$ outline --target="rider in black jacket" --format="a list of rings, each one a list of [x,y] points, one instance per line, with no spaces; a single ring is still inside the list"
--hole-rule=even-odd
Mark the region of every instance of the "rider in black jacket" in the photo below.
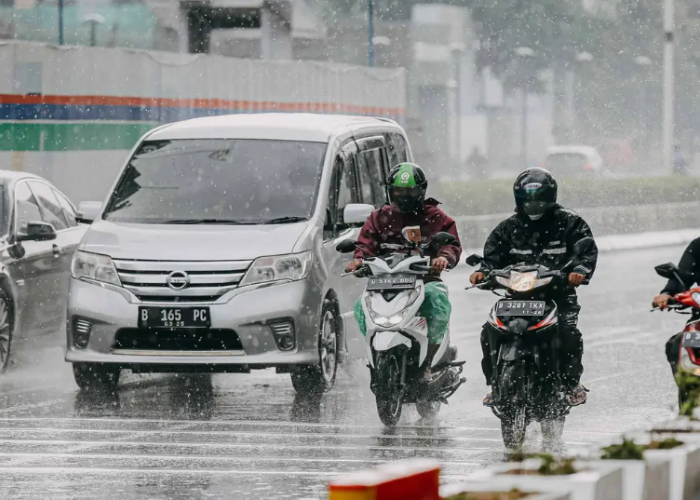
[[[696,283],[700,283],[700,237],[690,243],[683,254],[679,263],[680,276],[686,283],[681,283],[676,279],[670,279],[660,294],[655,297],[653,301],[654,306],[663,310],[667,308],[672,297],[676,294],[685,291]],[[674,374],[675,374],[679,360],[679,355],[682,336],[682,332],[672,336],[666,344],[666,356]],[[698,319],[698,314],[695,312],[690,321],[694,321]]]
[[[540,168],[531,168],[522,172],[515,181],[514,190],[516,205],[516,213],[498,225],[487,239],[484,251],[484,263],[481,270],[474,273],[471,278],[472,285],[484,280],[488,269],[500,269],[519,263],[543,265],[551,269],[561,269],[571,258],[575,243],[585,237],[592,237],[592,233],[586,222],[574,212],[557,205],[557,182],[548,171]],[[582,372],[583,339],[577,325],[580,308],[574,288],[582,284],[593,276],[596,266],[598,251],[594,244],[593,249],[579,259],[579,263],[569,275],[570,288],[556,300],[559,310],[559,314],[563,375],[571,406],[585,403],[587,389],[579,383]],[[488,386],[492,381],[492,366],[490,352],[498,348],[489,344],[489,337],[485,326],[481,336],[483,356],[482,367]],[[493,401],[489,393],[484,400],[484,406],[492,406]]]

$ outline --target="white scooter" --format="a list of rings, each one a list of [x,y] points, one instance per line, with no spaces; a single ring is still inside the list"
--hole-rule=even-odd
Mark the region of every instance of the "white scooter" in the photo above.
[[[365,259],[364,265],[349,275],[369,279],[362,297],[362,304],[366,320],[366,342],[371,378],[371,388],[375,396],[380,419],[386,426],[393,426],[400,420],[403,403],[415,403],[420,416],[427,419],[436,417],[440,407],[467,379],[459,377],[463,369],[464,362],[455,362],[457,352],[455,348],[449,346],[449,330],[432,360],[430,380],[424,377],[428,355],[428,331],[426,319],[418,315],[425,297],[425,287],[423,277],[430,273],[431,258],[424,255],[425,250],[452,244],[456,238],[447,233],[438,233],[429,243],[420,245],[420,228],[410,227],[403,230],[405,245],[391,246],[392,253],[385,256]],[[357,243],[347,239],[336,247],[339,252],[348,253],[355,251]]]

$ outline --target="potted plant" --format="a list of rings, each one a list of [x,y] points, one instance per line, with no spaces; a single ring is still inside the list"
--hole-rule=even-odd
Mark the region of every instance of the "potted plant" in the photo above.
[[[700,493],[700,435],[688,440],[689,434],[661,432],[649,432],[627,433],[625,437],[628,440],[635,440],[639,446],[643,447],[645,460],[651,463],[656,462],[666,462],[668,466],[668,500],[691,500],[695,498],[695,494]],[[656,494],[661,495],[660,491]]]
[[[571,500],[619,500],[622,496],[622,472],[619,466],[601,461],[586,462],[564,457],[555,457],[548,454],[530,455],[516,454],[511,462],[499,465],[495,465],[473,473],[467,477],[468,480],[486,482],[495,490],[507,491],[513,488],[523,491],[533,491],[561,493],[568,493]]]
[[[645,456],[646,446],[636,443],[631,439],[623,439],[622,443],[615,444],[605,447],[600,458],[617,465],[623,470],[623,491],[622,500],[668,500],[670,491],[669,479],[670,473],[670,465],[668,460],[662,460]],[[657,447],[665,447],[669,444],[658,444]]]
[[[494,490],[493,486],[483,483],[470,483],[467,482],[455,485],[441,489],[441,496],[442,500],[570,500],[569,493],[542,493],[535,491],[524,491],[517,489],[513,489],[505,491]]]

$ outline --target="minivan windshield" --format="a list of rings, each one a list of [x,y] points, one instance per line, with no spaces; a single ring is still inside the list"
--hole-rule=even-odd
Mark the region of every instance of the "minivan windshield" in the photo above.
[[[219,223],[224,224],[258,224],[285,223],[307,220],[312,214],[316,199],[326,147],[326,143],[267,140],[185,139],[164,141],[146,141],[138,148],[122,175],[113,193],[104,215],[104,219],[117,222],[175,224]]]

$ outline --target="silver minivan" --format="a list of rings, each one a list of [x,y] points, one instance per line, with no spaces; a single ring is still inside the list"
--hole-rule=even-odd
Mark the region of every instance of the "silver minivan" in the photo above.
[[[392,120],[366,117],[304,114],[257,114],[200,118],[162,126],[146,134],[133,150],[104,203],[86,201],[79,206],[81,221],[92,223],[73,258],[67,316],[67,362],[72,363],[76,382],[82,388],[116,386],[122,368],[138,372],[248,372],[254,369],[274,368],[280,373],[289,373],[297,392],[328,391],[334,384],[338,363],[364,355],[364,345],[351,311],[364,286],[363,280],[340,279],[350,257],[334,250],[339,241],[358,237],[359,229],[371,211],[387,202],[385,179],[391,166],[413,158],[403,129]]]

